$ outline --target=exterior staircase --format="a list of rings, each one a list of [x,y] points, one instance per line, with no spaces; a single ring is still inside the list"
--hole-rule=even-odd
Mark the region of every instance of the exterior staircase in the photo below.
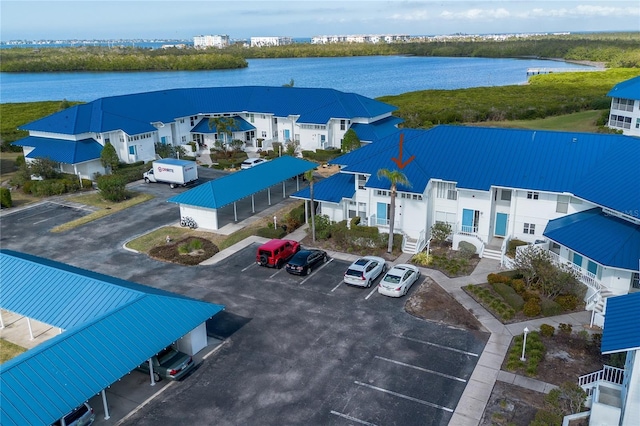
[[[586,375],[580,376],[578,380],[578,384],[587,394],[587,400],[584,406],[591,407],[594,400],[610,405],[620,407],[620,391],[618,387],[622,385],[624,378],[624,369],[604,365],[603,369]],[[613,385],[613,388],[598,385],[605,385]]]
[[[491,260],[496,260],[499,262],[503,261],[502,260],[502,254],[501,250],[492,249],[487,247],[485,247],[482,256],[482,258],[493,259]]]

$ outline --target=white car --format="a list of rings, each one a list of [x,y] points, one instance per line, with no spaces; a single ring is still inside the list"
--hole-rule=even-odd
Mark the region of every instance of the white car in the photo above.
[[[407,294],[412,285],[420,278],[420,272],[416,266],[408,264],[398,264],[391,268],[382,279],[378,285],[378,291],[380,294],[392,297],[400,297]]]
[[[387,266],[383,258],[374,256],[365,256],[352,263],[344,274],[344,282],[347,284],[364,287],[370,287],[373,281],[381,274],[387,270]]]
[[[249,158],[242,162],[241,165],[241,169],[248,169],[253,167],[267,162],[268,160],[263,158],[257,157],[253,158]]]

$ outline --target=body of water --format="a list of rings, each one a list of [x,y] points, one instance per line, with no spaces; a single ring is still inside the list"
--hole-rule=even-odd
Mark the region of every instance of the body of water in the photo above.
[[[248,59],[249,67],[241,69],[206,71],[98,72],[18,73],[0,73],[0,103],[28,102],[50,100],[90,101],[103,97],[176,88],[231,86],[281,86],[289,83],[293,78],[295,87],[307,87],[330,88],[345,92],[351,92],[372,98],[428,89],[455,89],[486,86],[498,86],[520,84],[527,82],[527,68],[582,69],[594,68],[563,62],[527,59],[454,58],[403,56],[368,56],[364,57],[260,59]]]

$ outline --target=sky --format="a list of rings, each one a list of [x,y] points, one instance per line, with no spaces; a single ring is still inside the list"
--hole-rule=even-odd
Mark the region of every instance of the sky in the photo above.
[[[121,39],[191,39],[197,35],[227,35],[232,39],[246,39],[253,36],[283,36],[306,38],[316,35],[377,34],[437,35],[461,33],[472,34],[606,31],[640,31],[640,0],[519,0],[501,1],[479,0],[398,0],[376,1],[362,0],[228,1],[173,1],[159,0],[107,1],[91,0],[63,1],[1,0],[0,5],[0,37],[1,41],[18,40]]]

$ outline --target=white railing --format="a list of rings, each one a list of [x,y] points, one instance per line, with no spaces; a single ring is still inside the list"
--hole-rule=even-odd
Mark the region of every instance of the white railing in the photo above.
[[[369,218],[369,226],[389,226],[389,219],[383,218],[378,218],[377,215],[371,215]]]
[[[582,387],[586,392],[588,397],[592,395],[599,381],[604,381],[618,385],[622,385],[624,378],[624,369],[604,365],[602,370],[601,370],[578,377],[578,385]]]

